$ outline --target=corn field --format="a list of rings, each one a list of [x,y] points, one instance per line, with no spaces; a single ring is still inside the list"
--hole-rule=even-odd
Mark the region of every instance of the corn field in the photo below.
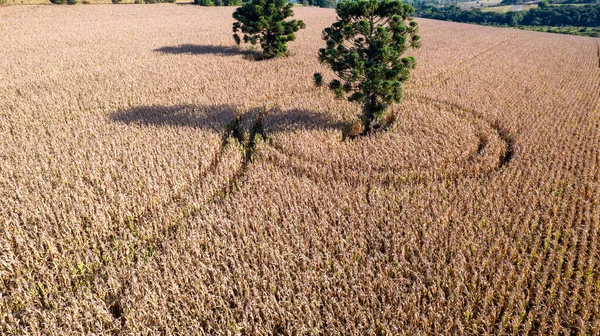
[[[316,60],[323,29],[335,20],[335,10],[295,7],[295,13],[307,26],[290,45],[290,57],[254,62],[251,50],[235,47],[231,34],[233,8],[165,5],[11,6],[0,10],[0,335],[19,335],[483,335],[599,335],[600,323],[600,41],[595,39],[418,19],[423,46],[414,53],[418,65],[405,89],[405,101],[390,108],[397,121],[390,130],[372,136],[342,141],[342,127],[356,121],[361,106],[334,99],[329,91],[312,85],[313,72],[334,75]]]

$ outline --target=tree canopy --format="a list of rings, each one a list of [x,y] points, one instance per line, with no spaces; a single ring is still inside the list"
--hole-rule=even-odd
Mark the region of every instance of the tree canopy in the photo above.
[[[233,14],[233,18],[238,21],[233,24],[234,39],[238,45],[243,41],[255,45],[259,42],[263,50],[263,58],[271,58],[283,56],[287,55],[287,42],[295,40],[295,32],[306,27],[302,20],[285,20],[293,15],[293,4],[289,3],[285,0],[252,0],[252,2],[246,4],[236,10]],[[242,33],[243,37],[238,36],[238,32]]]
[[[402,83],[409,79],[410,70],[415,68],[415,57],[403,57],[403,53],[410,48],[418,48],[420,44],[417,22],[412,19],[413,7],[400,1],[384,0],[353,0],[339,3],[337,9],[338,21],[323,31],[323,38],[326,42],[326,47],[319,50],[319,60],[333,69],[339,79],[333,79],[328,85],[338,98],[346,98],[350,101],[364,104],[361,118],[363,129],[361,134],[368,134],[375,128],[383,126],[385,114],[388,104],[401,101],[403,93]],[[316,86],[321,86],[323,79],[323,75],[317,72],[314,76]]]

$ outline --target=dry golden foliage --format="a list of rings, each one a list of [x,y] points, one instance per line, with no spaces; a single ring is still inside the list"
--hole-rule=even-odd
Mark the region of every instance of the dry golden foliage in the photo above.
[[[290,45],[291,57],[260,62],[253,61],[231,41],[232,8],[163,5],[9,7],[0,10],[0,308],[0,334],[248,334],[405,335],[428,334],[600,334],[600,168],[600,47],[596,39],[423,20],[419,20],[424,47],[415,52],[418,64],[403,103],[392,108],[398,122],[388,132],[344,142],[340,130],[353,121],[360,108],[312,86],[312,73],[328,71],[316,62],[321,30],[334,20],[334,10],[295,7],[296,16],[308,25]]]

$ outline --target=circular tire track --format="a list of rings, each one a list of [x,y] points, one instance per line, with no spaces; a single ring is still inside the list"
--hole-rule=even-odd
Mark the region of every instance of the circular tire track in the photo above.
[[[364,169],[346,164],[340,163],[333,165],[326,158],[318,159],[302,153],[293,151],[274,141],[270,142],[268,149],[261,151],[261,157],[279,167],[288,169],[299,176],[306,177],[316,181],[345,183],[357,187],[374,184],[389,185],[422,184],[455,179],[461,177],[484,177],[501,169],[510,163],[514,154],[514,143],[513,136],[497,122],[488,122],[481,113],[467,109],[459,105],[423,96],[412,96],[417,101],[427,103],[439,109],[443,109],[472,124],[476,131],[478,142],[474,150],[467,155],[462,162],[455,162],[454,169],[447,170],[431,169],[431,167],[417,167],[412,169],[388,167],[370,167]]]
[[[514,154],[515,145],[514,136],[506,129],[501,126],[498,121],[489,121],[479,112],[465,108],[457,104],[431,98],[424,96],[415,96],[416,100],[432,103],[443,108],[444,106],[449,107],[453,110],[461,111],[466,114],[470,115],[478,120],[488,124],[488,126],[494,130],[497,135],[505,144],[505,150],[499,158],[499,162],[495,170],[502,168],[510,163]]]

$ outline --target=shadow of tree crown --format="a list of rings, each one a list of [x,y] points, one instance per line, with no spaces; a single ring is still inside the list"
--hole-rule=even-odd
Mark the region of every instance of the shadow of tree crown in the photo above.
[[[155,49],[153,50],[156,52],[166,54],[180,54],[203,55],[212,55],[233,56],[237,55],[250,56],[258,56],[258,52],[251,50],[244,50],[237,46],[208,45],[184,44],[177,46],[167,46]]]
[[[244,114],[235,105],[209,105],[201,106],[186,104],[188,105],[162,106],[141,106],[118,111],[108,115],[113,122],[146,126],[171,127],[189,127],[209,130],[219,133],[224,131],[227,124],[234,116]],[[263,111],[264,125],[267,132],[272,133],[288,132],[298,130],[325,130],[329,129],[340,130],[343,126],[342,122],[332,120],[326,115],[312,111],[299,109],[283,110],[277,108]]]

